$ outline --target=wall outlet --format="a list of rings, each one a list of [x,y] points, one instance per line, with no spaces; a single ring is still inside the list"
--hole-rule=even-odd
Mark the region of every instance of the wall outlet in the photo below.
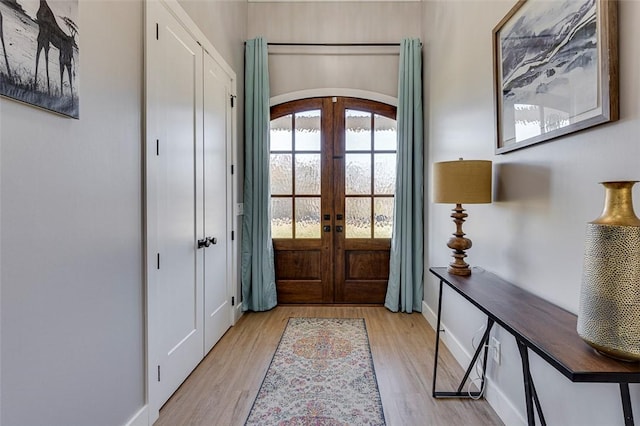
[[[497,365],[500,365],[501,357],[501,346],[500,341],[495,338],[496,337],[491,337],[489,348],[492,358]]]

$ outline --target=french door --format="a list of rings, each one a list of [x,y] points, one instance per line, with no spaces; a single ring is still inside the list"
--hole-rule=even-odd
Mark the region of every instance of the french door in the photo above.
[[[270,159],[272,216],[272,235],[274,243],[278,303],[343,303],[380,304],[384,302],[389,272],[389,253],[392,228],[396,167],[396,134],[395,107],[377,102],[353,98],[330,97],[299,100],[275,106],[271,109]]]

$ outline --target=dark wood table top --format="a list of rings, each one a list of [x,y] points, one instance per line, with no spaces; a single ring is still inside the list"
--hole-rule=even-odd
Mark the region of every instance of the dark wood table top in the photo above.
[[[640,362],[626,362],[615,360],[600,354],[582,340],[576,332],[577,316],[537,296],[506,281],[490,272],[475,268],[470,276],[466,277],[449,274],[446,267],[433,267],[429,270],[450,287],[490,317],[503,328],[522,341],[531,349],[573,382],[599,382],[636,383],[640,382]]]

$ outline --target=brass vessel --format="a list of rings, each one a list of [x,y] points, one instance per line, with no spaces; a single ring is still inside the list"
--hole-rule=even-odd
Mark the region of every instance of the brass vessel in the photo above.
[[[591,346],[606,355],[626,361],[640,361],[640,220],[634,213],[632,199],[632,187],[638,181],[601,182],[605,189],[605,205],[602,216],[587,224],[584,259],[577,328],[578,334]]]

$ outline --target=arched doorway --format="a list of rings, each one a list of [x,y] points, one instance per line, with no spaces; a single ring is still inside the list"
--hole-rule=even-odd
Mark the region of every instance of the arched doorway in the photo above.
[[[392,228],[396,169],[396,107],[375,101],[344,97],[326,97],[292,101],[271,107],[270,163],[272,215],[272,235],[274,243],[278,303],[341,303],[380,304],[384,302],[389,271],[389,253]]]

